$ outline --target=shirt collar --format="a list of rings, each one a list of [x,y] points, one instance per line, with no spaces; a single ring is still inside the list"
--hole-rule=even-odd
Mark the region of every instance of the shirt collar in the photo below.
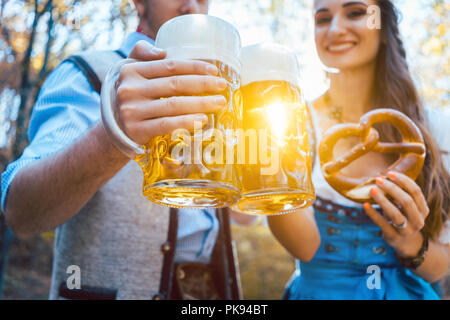
[[[137,32],[133,32],[128,35],[128,36],[120,49],[121,52],[128,56],[131,52],[134,46],[138,41],[143,40],[147,41],[148,42],[153,45],[156,44],[154,40],[141,33]]]

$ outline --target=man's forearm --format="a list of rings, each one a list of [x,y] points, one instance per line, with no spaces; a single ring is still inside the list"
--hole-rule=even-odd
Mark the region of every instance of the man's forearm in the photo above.
[[[52,229],[76,215],[97,190],[116,174],[129,160],[110,141],[100,123],[96,125],[83,136],[67,148],[53,155],[37,161],[22,169],[14,179],[10,187],[5,209],[6,221],[17,235],[25,237]]]

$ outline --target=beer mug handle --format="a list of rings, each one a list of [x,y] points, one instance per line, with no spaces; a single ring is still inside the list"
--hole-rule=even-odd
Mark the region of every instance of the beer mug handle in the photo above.
[[[101,110],[102,122],[105,130],[116,146],[125,154],[133,160],[137,155],[144,154],[145,152],[144,148],[129,138],[120,127],[118,123],[119,113],[118,106],[116,102],[115,86],[122,66],[135,60],[132,59],[124,59],[110,68],[107,73],[103,82],[101,92]]]

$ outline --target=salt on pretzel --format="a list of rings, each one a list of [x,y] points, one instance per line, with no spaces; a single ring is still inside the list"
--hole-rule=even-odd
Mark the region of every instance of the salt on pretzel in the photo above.
[[[375,185],[375,178],[379,176],[386,176],[389,171],[395,171],[400,172],[415,180],[420,173],[424,163],[426,152],[425,144],[419,128],[404,114],[393,109],[375,109],[362,116],[359,123],[339,124],[327,130],[322,139],[319,148],[320,161],[323,174],[327,182],[338,192],[348,199],[358,202],[367,202],[374,203],[369,193],[371,188]],[[354,178],[343,174],[339,171],[358,158],[371,151],[386,153],[396,153],[401,155],[397,161],[374,177],[364,177]],[[396,143],[379,142],[379,133],[372,125],[383,122],[389,123],[398,129],[402,137],[402,142]],[[359,136],[362,142],[354,147],[347,153],[337,159],[333,156],[334,147],[339,140],[353,136]]]

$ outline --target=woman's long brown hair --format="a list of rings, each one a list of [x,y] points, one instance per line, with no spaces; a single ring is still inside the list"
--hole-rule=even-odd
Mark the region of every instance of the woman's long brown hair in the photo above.
[[[427,201],[430,211],[423,230],[424,234],[432,238],[438,235],[442,228],[450,208],[450,176],[443,164],[441,152],[436,142],[431,135],[424,116],[424,110],[407,65],[406,54],[399,32],[399,14],[391,0],[378,0],[378,4],[381,9],[382,28],[381,33],[382,40],[377,59],[374,94],[375,94],[377,106],[394,108],[404,113],[414,121],[421,131],[426,144],[427,152],[423,170],[416,181],[421,188]],[[398,139],[397,133],[391,128],[384,128],[382,136],[391,141]]]

